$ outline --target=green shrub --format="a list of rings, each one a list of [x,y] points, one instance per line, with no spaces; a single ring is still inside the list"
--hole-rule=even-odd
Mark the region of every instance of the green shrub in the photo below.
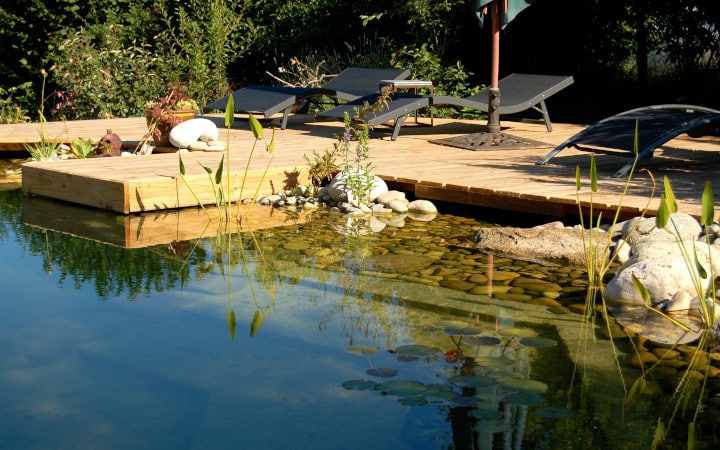
[[[163,13],[166,26],[163,32],[156,37],[156,41],[162,41],[166,53],[162,56],[169,72],[176,76],[172,79],[188,87],[186,93],[203,105],[228,93],[226,67],[240,58],[248,51],[259,35],[261,29],[245,16],[250,0],[208,0],[189,0],[173,14]]]
[[[7,89],[0,88],[0,124],[4,124],[21,123],[29,121],[28,112],[19,105],[26,102],[23,100],[31,96],[32,82],[27,82],[18,86]]]
[[[170,84],[183,85],[190,97],[203,104],[227,93],[227,85],[225,69],[228,63],[241,57],[255,38],[256,30],[251,21],[245,21],[242,14],[246,1],[241,5],[236,1],[228,3],[218,0],[203,3],[199,0],[191,0],[176,10],[159,9],[157,13],[166,25],[152,37],[153,43],[144,42],[145,37],[138,34],[138,25],[127,26],[116,23],[91,25],[74,32],[55,48],[53,70],[56,76],[55,83],[59,88],[52,97],[51,113],[54,118],[83,119],[138,116],[143,113],[145,101],[162,95]]]
[[[469,84],[469,80],[473,73],[466,70],[460,60],[453,64],[444,66],[439,55],[431,51],[426,43],[419,48],[407,46],[402,48],[393,55],[393,65],[397,67],[405,67],[411,70],[413,78],[433,81],[435,95],[450,95],[462,97],[476,93],[480,90],[481,86],[473,86]],[[437,108],[433,111],[436,117],[445,117],[450,116],[469,119],[478,118],[481,114],[478,110],[458,110],[443,108]]]
[[[52,69],[57,78],[54,82],[63,88],[53,95],[52,116],[68,119],[88,119],[137,116],[143,112],[146,99],[157,97],[166,87],[165,65],[152,46],[132,41],[127,42],[122,25],[110,25],[99,25],[79,30],[58,46],[54,65]]]

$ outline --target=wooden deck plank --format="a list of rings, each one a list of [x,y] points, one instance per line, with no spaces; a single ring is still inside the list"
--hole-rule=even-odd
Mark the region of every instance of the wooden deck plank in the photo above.
[[[544,143],[544,147],[532,148],[472,151],[436,144],[428,141],[483,131],[484,122],[436,119],[435,126],[404,126],[398,141],[391,141],[386,130],[371,131],[370,152],[373,171],[389,183],[428,199],[467,204],[471,207],[490,207],[557,215],[577,213],[575,177],[576,167],[580,167],[584,183],[579,197],[586,205],[590,200],[588,173],[590,153],[566,148],[546,166],[536,166],[535,162],[552,148],[584,128],[580,125],[554,124],[554,131],[549,134],[541,123],[503,121],[503,132]],[[27,192],[126,213],[194,205],[196,200],[179,176],[178,156],[174,154],[158,154],[147,157],[114,158],[25,164],[23,168],[23,189]],[[315,121],[309,116],[293,116],[286,130],[265,129],[265,136],[248,159],[254,140],[245,120],[238,120],[231,131],[231,199],[239,198],[242,181],[238,175],[247,166],[249,170],[242,196],[249,196],[258,189],[265,194],[307,182],[307,163],[303,156],[333,148],[342,123]],[[716,135],[695,140],[684,135],[665,144],[652,159],[640,163],[652,171],[660,195],[663,175],[669,175],[681,210],[699,216],[701,194],[706,180],[720,186],[720,161],[717,157],[720,141]],[[128,141],[138,140],[144,132],[144,118],[46,124],[46,136],[98,138],[109,128]],[[609,176],[628,160],[618,155],[596,155],[600,181],[599,191],[591,196],[598,210],[616,210],[625,182]],[[214,170],[222,154],[193,152],[183,155],[188,182],[204,202],[213,203],[213,190],[200,163]],[[0,125],[0,150],[37,140],[38,124]],[[625,215],[632,215],[644,208],[652,188],[651,178],[638,172],[624,201]],[[276,151],[271,155],[266,152],[264,145],[274,135]],[[657,197],[651,203],[649,212],[654,213],[658,204]],[[264,185],[257,186],[267,169]],[[220,129],[222,139],[227,131]]]

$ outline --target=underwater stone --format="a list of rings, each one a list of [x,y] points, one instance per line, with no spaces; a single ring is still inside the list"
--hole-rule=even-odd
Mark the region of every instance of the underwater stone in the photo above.
[[[451,289],[465,292],[477,286],[476,284],[462,280],[444,280],[439,283],[440,286]]]
[[[638,368],[649,367],[649,366],[658,362],[658,358],[653,353],[645,351],[640,351],[635,354],[630,358],[628,362],[630,366]]]

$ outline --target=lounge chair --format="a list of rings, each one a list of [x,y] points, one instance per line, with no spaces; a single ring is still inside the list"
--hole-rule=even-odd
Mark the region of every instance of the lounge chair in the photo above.
[[[532,109],[541,113],[548,132],[552,131],[552,126],[545,102],[545,100],[560,91],[571,85],[574,81],[572,76],[525,74],[514,73],[499,81],[499,86],[501,98],[500,114],[512,114]],[[394,94],[388,108],[363,119],[371,125],[394,121],[392,140],[396,140],[405,118],[408,114],[420,108],[429,106],[433,107],[443,105],[469,108],[487,112],[489,93],[487,89],[469,97],[441,96],[422,96],[406,94]],[[345,111],[352,116],[355,109],[366,103],[373,103],[377,98],[377,94],[373,94],[355,100],[319,114],[318,116],[337,119],[343,119]]]
[[[431,97],[411,94],[394,93],[390,95],[389,106],[378,111],[369,112],[364,115],[361,120],[371,126],[375,126],[393,121],[393,126],[392,141],[396,140],[403,123],[408,116],[422,108],[430,106]],[[339,120],[343,121],[346,113],[350,118],[355,118],[359,110],[366,104],[374,104],[378,98],[378,94],[372,94],[338,106],[318,114],[318,118],[325,118]]]
[[[278,113],[283,112],[281,128],[286,129],[288,117],[294,105],[309,100],[313,97],[322,95],[342,100],[351,101],[363,96],[379,91],[380,80],[407,78],[411,71],[405,69],[383,68],[348,68],[343,71],[319,88],[259,86],[250,86],[242,88],[233,92],[234,108],[235,113],[261,113],[266,120]],[[225,110],[229,95],[204,106],[204,110]]]
[[[643,107],[626,111],[599,121],[573,136],[559,145],[535,164],[544,165],[566,147],[575,147],[580,150],[606,153],[619,150],[623,156],[634,157],[634,147],[636,124],[638,132],[638,160],[651,156],[655,149],[670,140],[684,133],[688,133],[692,137],[698,137],[715,132],[720,128],[720,111],[696,105],[678,104],[663,104]],[[612,177],[625,177],[634,164],[631,160],[614,173]]]

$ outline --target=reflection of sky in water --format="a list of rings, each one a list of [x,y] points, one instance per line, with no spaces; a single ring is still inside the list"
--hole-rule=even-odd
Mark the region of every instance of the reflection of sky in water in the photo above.
[[[3,291],[0,330],[0,448],[271,448],[438,448],[450,435],[442,410],[435,406],[407,409],[391,399],[340,388],[342,381],[365,376],[369,359],[344,352],[352,334],[356,343],[372,343],[357,327],[364,301],[343,304],[343,293],[328,286],[321,290],[287,284],[276,287],[274,306],[266,311],[264,325],[254,337],[249,337],[250,321],[256,308],[239,268],[233,272],[233,307],[237,316],[237,337],[232,343],[226,323],[227,285],[217,273],[201,281],[193,280],[185,289],[151,294],[133,301],[112,297],[99,302],[92,284],[75,289],[69,281],[58,287],[58,275],[42,271],[43,255],[28,255],[11,239],[0,240],[0,283]],[[403,326],[392,329],[399,343],[412,343]],[[262,308],[272,303],[266,289],[255,286]],[[383,347],[388,339],[383,330],[369,330],[377,335],[375,344]],[[403,312],[400,307],[389,305],[383,309],[392,316]],[[379,363],[392,357],[382,352],[371,357]],[[402,367],[408,376],[414,368]]]

